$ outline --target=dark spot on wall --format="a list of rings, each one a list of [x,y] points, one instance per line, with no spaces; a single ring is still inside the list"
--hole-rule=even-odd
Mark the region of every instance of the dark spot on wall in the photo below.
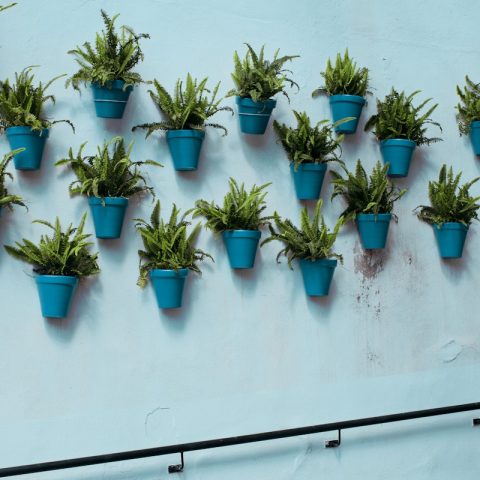
[[[363,251],[356,245],[353,250],[354,254],[354,269],[355,273],[361,273],[365,279],[372,279],[376,277],[378,273],[382,271],[384,267],[383,252],[371,251]]]

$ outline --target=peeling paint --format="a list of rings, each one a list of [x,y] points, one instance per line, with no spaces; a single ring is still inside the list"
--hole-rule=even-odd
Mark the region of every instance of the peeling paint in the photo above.
[[[355,273],[361,273],[364,279],[368,279],[370,280],[376,277],[384,268],[384,252],[379,252],[371,250],[363,251],[357,242],[353,250],[354,256],[354,269]]]
[[[463,351],[464,346],[460,345],[453,339],[443,345],[440,350],[440,356],[441,360],[445,363],[449,363],[455,361]]]

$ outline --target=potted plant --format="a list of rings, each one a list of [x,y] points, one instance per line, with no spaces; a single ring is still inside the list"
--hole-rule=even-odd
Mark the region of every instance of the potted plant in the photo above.
[[[364,67],[360,69],[349,55],[348,50],[346,50],[343,57],[338,52],[336,58],[334,67],[328,58],[326,69],[321,74],[325,81],[325,85],[316,89],[312,93],[312,97],[316,97],[321,94],[325,94],[329,96],[329,102],[333,120],[334,123],[351,116],[351,120],[344,123],[338,123],[335,129],[337,133],[351,134],[355,133],[363,107],[366,102],[365,96],[368,92],[369,80],[369,70]]]
[[[300,56],[278,56],[279,50],[275,50],[272,61],[265,59],[263,45],[258,55],[250,45],[246,42],[247,50],[245,58],[241,61],[237,52],[234,53],[234,71],[231,75],[236,88],[228,92],[227,96],[236,96],[241,132],[248,134],[264,134],[272,112],[276,105],[275,95],[281,93],[289,99],[288,95],[285,90],[287,84],[299,88],[297,83],[285,75],[291,72],[283,68],[286,62]]]
[[[42,235],[38,244],[36,244],[23,238],[23,243],[16,242],[16,246],[5,246],[6,251],[15,258],[33,265],[41,305],[42,315],[48,318],[65,318],[68,314],[71,300],[81,278],[99,273],[100,269],[97,263],[98,253],[93,254],[88,250],[92,243],[86,240],[91,236],[83,233],[86,215],[84,214],[78,227],[73,227],[71,223],[67,229],[63,232],[58,217],[53,225],[45,220],[37,220],[33,222],[42,224],[53,230],[53,236]]]
[[[277,254],[277,263],[282,255],[286,256],[288,260],[288,266],[293,270],[292,264],[293,260],[298,260],[302,274],[306,292],[308,296],[324,296],[328,295],[335,268],[338,260],[342,263],[343,257],[332,250],[338,233],[344,222],[344,218],[340,216],[332,232],[328,229],[321,214],[323,202],[320,198],[316,204],[313,217],[311,219],[305,206],[300,212],[300,228],[296,227],[289,219],[282,219],[275,211],[274,218],[276,229],[270,225],[270,236],[262,242],[262,246],[274,240],[278,240],[284,244],[284,248]]]
[[[457,111],[457,115],[456,116],[460,133],[460,135],[470,135],[471,141],[475,155],[480,156],[480,84],[472,82],[468,76],[465,77],[466,84],[462,90],[459,86],[455,87],[460,100],[456,107]]]
[[[130,197],[138,193],[145,192],[153,193],[153,188],[148,186],[144,176],[139,167],[146,164],[158,166],[162,166],[153,160],[139,161],[132,161],[131,156],[133,141],[126,147],[123,137],[115,137],[97,148],[97,154],[92,156],[84,156],[83,152],[86,142],[82,144],[76,156],[70,147],[68,157],[57,161],[55,165],[69,165],[78,179],[70,184],[69,190],[72,195],[78,194],[87,195],[93,219],[97,238],[108,239],[120,238],[125,214]]]
[[[304,112],[300,113],[293,110],[297,123],[296,128],[281,124],[275,120],[272,125],[290,161],[290,169],[293,177],[297,198],[301,200],[313,200],[319,198],[328,162],[335,161],[340,161],[338,151],[343,140],[343,134],[334,139],[333,133],[336,123],[332,127],[326,119],[312,126],[308,115]],[[339,120],[343,122],[349,120]]]
[[[392,216],[392,212],[395,202],[405,194],[406,189],[399,190],[390,182],[387,176],[388,165],[382,166],[380,162],[376,163],[371,175],[368,177],[360,160],[357,160],[355,172],[349,172],[344,166],[345,178],[336,172],[332,171],[334,189],[332,199],[340,194],[348,204],[342,215],[346,220],[355,219],[362,244],[364,249],[383,249],[386,244],[389,226]]]
[[[202,200],[197,200],[194,211],[194,216],[202,216],[207,220],[205,226],[216,234],[221,234],[226,247],[231,269],[244,269],[253,268],[255,260],[258,243],[261,236],[260,227],[268,224],[272,216],[262,216],[262,212],[266,209],[265,198],[267,194],[266,190],[270,183],[259,186],[253,185],[250,191],[246,190],[244,184],[239,185],[234,179],[229,178],[229,192],[225,195],[222,207],[215,203]]]
[[[17,149],[6,154],[0,162],[0,217],[4,207],[6,207],[12,210],[14,205],[19,205],[27,208],[21,196],[12,194],[9,193],[5,184],[7,177],[13,180],[13,176],[8,172],[7,173],[7,168],[14,156],[22,152],[24,149]]]
[[[39,81],[38,85],[34,85],[34,75],[32,71],[33,67],[27,67],[19,73],[15,73],[15,80],[12,85],[9,80],[0,81],[0,131],[5,133],[12,150],[23,149],[14,158],[15,168],[19,170],[36,170],[40,168],[45,143],[52,125],[62,122],[68,123],[74,132],[73,124],[68,120],[50,121],[43,116],[43,107],[49,101],[55,102],[55,97],[45,93],[49,86],[56,80],[64,75],[57,76],[45,84]]]
[[[384,163],[389,165],[388,175],[392,177],[407,177],[413,153],[416,147],[426,144],[430,144],[442,140],[438,138],[429,138],[425,135],[427,130],[426,125],[433,124],[442,130],[439,123],[433,121],[429,118],[432,112],[437,108],[438,104],[433,105],[423,114],[419,113],[431,99],[426,100],[416,107],[412,104],[413,99],[420,91],[416,91],[407,96],[404,92],[398,93],[393,87],[391,91],[383,101],[377,99],[377,113],[371,116],[365,126],[365,131],[375,128],[373,132],[380,143],[380,148]]]
[[[220,107],[221,99],[216,99],[220,83],[216,84],[209,99],[210,90],[206,86],[208,78],[205,78],[199,82],[188,73],[184,90],[182,81],[178,78],[173,96],[172,97],[157,80],[152,81],[156,91],[149,90],[150,96],[161,112],[167,119],[163,121],[138,125],[131,129],[147,129],[146,137],[158,130],[166,131],[167,142],[173,161],[175,169],[181,171],[197,170],[200,151],[205,135],[205,127],[209,126],[223,130],[226,136],[227,129],[218,123],[205,123],[208,119],[220,111],[234,111],[229,107]]]
[[[419,219],[433,226],[441,258],[461,258],[466,237],[469,227],[473,220],[478,220],[478,213],[480,197],[472,197],[469,192],[470,187],[480,179],[480,176],[460,186],[461,172],[455,176],[451,166],[448,170],[445,164],[440,169],[438,181],[429,181],[428,191],[430,202],[429,206],[419,205],[417,215]]]
[[[115,27],[115,22],[119,15],[118,14],[110,18],[105,11],[101,9],[101,15],[106,28],[100,33],[96,33],[95,43],[86,42],[67,53],[74,55],[80,68],[72,77],[67,80],[66,86],[72,85],[74,89],[80,91],[80,85],[91,85],[97,117],[118,119],[123,117],[124,112],[129,96],[135,85],[143,82],[140,74],[132,71],[135,66],[143,60],[144,56],[140,46],[140,40],[151,37],[147,34],[137,34],[129,27],[121,26],[119,33]]]
[[[197,273],[201,273],[197,263],[207,258],[214,259],[209,254],[199,249],[195,248],[194,244],[201,227],[198,223],[189,234],[187,229],[190,224],[186,219],[188,212],[179,217],[180,211],[174,203],[168,222],[160,218],[160,203],[158,199],[150,218],[150,223],[142,219],[137,219],[136,228],[141,237],[144,248],[138,251],[140,259],[140,273],[137,283],[142,289],[151,279],[159,308],[165,309],[181,307],[185,280],[190,270]]]

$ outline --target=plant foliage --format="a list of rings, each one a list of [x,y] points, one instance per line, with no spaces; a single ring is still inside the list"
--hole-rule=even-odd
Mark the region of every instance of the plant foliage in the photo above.
[[[137,283],[142,288],[147,284],[149,272],[154,269],[168,269],[177,271],[182,268],[187,268],[198,273],[201,273],[197,263],[207,258],[213,259],[210,254],[194,247],[196,239],[201,228],[200,224],[196,225],[190,233],[186,230],[190,224],[186,219],[188,212],[180,216],[180,211],[174,203],[167,223],[160,217],[160,203],[158,199],[150,217],[150,223],[142,219],[137,219],[136,227],[141,237],[144,249],[138,250],[140,260],[139,269],[140,273]]]
[[[254,185],[249,192],[246,190],[244,184],[239,185],[233,178],[229,178],[229,192],[225,195],[222,207],[212,201],[211,203],[204,200],[198,200],[195,205],[194,216],[202,216],[207,220],[205,227],[216,233],[220,233],[229,230],[258,230],[261,226],[269,224],[273,216],[262,216],[262,212],[266,209],[266,205],[265,198],[268,193],[264,190],[271,184],[269,183],[260,186]]]
[[[325,223],[321,212],[323,200],[319,198],[315,208],[313,218],[310,218],[307,207],[302,208],[300,215],[300,228],[296,227],[289,219],[282,219],[275,211],[274,220],[276,229],[270,225],[270,236],[262,242],[262,246],[272,241],[277,240],[283,243],[285,247],[277,254],[277,263],[282,255],[287,257],[289,267],[293,270],[292,263],[293,259],[306,259],[312,261],[329,258],[338,258],[342,263],[343,257],[332,250],[338,233],[341,227],[344,223],[344,218],[340,217],[337,221],[333,231],[330,231]]]
[[[457,111],[456,117],[459,128],[460,134],[468,135],[470,133],[471,123],[474,121],[480,121],[480,83],[473,83],[467,75],[465,79],[466,84],[462,90],[457,84],[456,90],[460,100],[456,107]]]
[[[16,5],[18,3],[10,3],[12,4],[4,5],[0,5],[0,12],[1,12],[10,8]]]
[[[346,175],[345,178],[336,172],[332,171],[334,190],[333,189],[332,199],[339,195],[343,196],[347,203],[347,207],[342,214],[346,219],[355,218],[356,214],[361,213],[380,214],[391,213],[394,207],[394,203],[406,193],[406,189],[399,189],[392,184],[387,176],[388,164],[383,166],[378,161],[369,177],[359,159],[356,165],[355,172],[349,172],[343,165],[342,167]]]
[[[64,75],[57,76],[44,84],[40,81],[37,86],[34,83],[34,75],[32,72],[34,66],[24,68],[20,73],[15,73],[15,80],[12,85],[8,79],[0,82],[0,130],[15,126],[26,126],[30,127],[34,130],[41,130],[46,128],[50,128],[53,124],[64,122],[68,123],[74,131],[74,125],[68,120],[63,120],[53,121],[46,119],[43,115],[43,109],[45,104],[50,101],[55,104],[55,97],[52,95],[46,95],[46,91],[53,82]]]
[[[383,101],[377,99],[377,113],[371,116],[365,126],[365,131],[375,128],[373,132],[379,141],[390,139],[407,139],[413,141],[418,145],[429,144],[440,141],[440,138],[429,138],[425,135],[429,123],[436,126],[442,131],[440,124],[434,121],[429,118],[433,111],[437,108],[438,104],[433,105],[425,113],[421,114],[420,112],[432,98],[427,99],[417,106],[413,106],[413,99],[420,91],[420,89],[407,96],[404,92],[399,93],[393,87],[391,91]]]
[[[155,91],[149,90],[150,96],[161,112],[166,117],[165,121],[143,124],[135,126],[132,130],[135,130],[139,128],[147,130],[147,137],[155,131],[160,130],[178,130],[182,129],[203,130],[208,126],[223,130],[225,135],[228,133],[225,127],[216,123],[207,123],[205,121],[220,111],[230,111],[233,115],[233,110],[229,107],[220,105],[222,98],[216,99],[220,83],[219,81],[211,92],[206,86],[208,78],[204,78],[199,82],[188,73],[185,84],[185,88],[183,88],[183,82],[178,78],[173,95],[172,97],[161,84],[155,79],[153,83]]]
[[[82,144],[75,157],[71,147],[69,151],[69,156],[56,162],[55,166],[66,165],[73,169],[77,179],[69,185],[69,190],[72,195],[79,194],[101,198],[110,197],[123,197],[127,198],[141,192],[149,192],[153,194],[153,188],[148,186],[145,179],[139,167],[146,164],[150,165],[161,166],[160,164],[151,160],[141,161],[132,161],[130,157],[133,145],[133,141],[126,147],[123,137],[115,137],[97,148],[97,154],[93,156],[83,156],[83,150],[87,142]]]
[[[101,14],[105,29],[96,34],[95,43],[85,42],[82,47],[78,46],[67,53],[74,55],[76,61],[80,68],[66,83],[67,88],[70,84],[78,91],[81,84],[95,83],[103,87],[108,87],[113,80],[121,80],[125,82],[124,88],[142,82],[141,75],[131,70],[143,60],[144,56],[140,46],[140,40],[151,37],[147,34],[137,34],[129,27],[121,25],[119,33],[115,27],[115,22],[119,15],[118,14],[110,18],[105,11],[101,9]]]
[[[325,85],[316,89],[312,92],[312,96],[315,97],[321,94],[333,95],[342,94],[354,95],[364,97],[368,93],[369,81],[369,71],[366,67],[359,68],[349,55],[347,48],[342,58],[341,53],[337,53],[334,67],[331,62],[328,58],[325,71],[320,73],[325,81]]]
[[[231,75],[236,88],[228,92],[227,96],[238,96],[244,98],[250,98],[255,102],[266,101],[278,93],[281,93],[289,99],[288,95],[285,90],[286,84],[299,88],[297,83],[286,75],[292,71],[283,68],[285,63],[299,57],[298,55],[291,56],[278,56],[280,50],[276,49],[272,61],[265,59],[264,50],[263,45],[258,55],[248,43],[246,43],[247,51],[245,58],[241,60],[237,52],[234,53],[234,71]]]
[[[21,196],[10,194],[9,193],[5,185],[7,177],[12,180],[14,179],[11,173],[7,172],[7,168],[9,164],[16,154],[23,152],[26,149],[21,148],[12,151],[6,154],[0,162],[0,207],[7,207],[12,210],[13,205],[19,205],[27,208]]]
[[[332,161],[340,161],[338,150],[341,152],[340,145],[345,135],[340,135],[335,138],[333,133],[335,126],[349,119],[343,119],[332,126],[328,120],[323,120],[312,126],[310,119],[305,112],[300,113],[293,110],[297,123],[296,129],[280,123],[275,120],[273,124],[274,129],[289,159],[294,164],[296,168],[303,163],[324,163]]]
[[[96,274],[100,271],[97,261],[98,253],[93,254],[88,250],[92,243],[86,240],[92,235],[82,233],[87,215],[84,214],[78,227],[73,227],[71,223],[67,229],[63,231],[58,217],[53,225],[45,220],[37,220],[33,222],[44,225],[53,230],[52,236],[42,235],[38,245],[24,238],[21,243],[16,241],[16,246],[5,246],[6,251],[15,258],[33,265],[33,271],[40,275],[57,275],[82,277]]]
[[[471,181],[460,186],[461,172],[454,176],[452,166],[447,170],[445,163],[440,170],[438,181],[430,181],[428,187],[428,193],[431,206],[421,205],[417,207],[418,211],[417,215],[419,219],[427,223],[441,225],[447,222],[459,222],[467,226],[474,220],[479,218],[477,212],[480,207],[478,203],[480,197],[472,197],[469,193],[470,187],[480,179],[480,177],[477,177]]]

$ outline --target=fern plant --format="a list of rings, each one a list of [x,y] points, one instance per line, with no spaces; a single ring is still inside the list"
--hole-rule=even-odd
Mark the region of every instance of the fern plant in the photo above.
[[[261,226],[268,225],[273,216],[263,216],[262,214],[266,208],[265,198],[268,193],[264,190],[271,184],[269,183],[260,186],[254,185],[248,192],[245,188],[244,184],[239,185],[233,178],[229,178],[229,190],[225,197],[221,206],[212,201],[198,200],[193,211],[195,216],[203,216],[206,220],[205,227],[218,234],[228,230],[258,230]]]
[[[341,161],[339,154],[341,151],[340,145],[345,135],[340,135],[335,138],[333,134],[334,128],[348,119],[337,122],[332,126],[328,120],[323,120],[312,126],[310,119],[305,112],[298,112],[294,110],[293,112],[297,122],[297,128],[290,127],[275,120],[273,124],[274,129],[289,159],[297,169],[300,164],[305,163],[326,163],[332,161]]]
[[[394,207],[394,203],[406,193],[406,189],[399,189],[390,182],[387,175],[388,168],[388,164],[383,166],[378,161],[369,177],[359,159],[354,172],[349,172],[343,165],[342,167],[345,173],[345,178],[336,172],[332,171],[334,190],[333,188],[332,199],[339,195],[343,196],[347,204],[347,208],[340,214],[347,219],[354,219],[358,213],[375,214],[380,214],[391,213]]]
[[[44,220],[36,220],[32,223],[39,223],[54,231],[52,235],[42,235],[38,244],[26,239],[21,242],[15,242],[15,246],[4,245],[6,250],[12,256],[33,266],[33,271],[40,275],[53,275],[83,277],[99,273],[100,269],[97,263],[98,253],[91,253],[89,247],[93,244],[87,240],[91,235],[82,233],[87,215],[84,213],[78,227],[73,227],[71,223],[64,232],[57,216],[54,225]]]
[[[25,68],[19,73],[15,73],[15,80],[12,84],[8,79],[0,82],[0,130],[3,131],[8,127],[19,126],[27,126],[37,131],[48,128],[57,123],[64,122],[69,124],[74,132],[74,125],[68,120],[62,120],[52,121],[44,117],[43,113],[43,109],[46,103],[50,101],[55,104],[55,97],[52,95],[47,95],[46,91],[53,82],[64,75],[57,76],[44,84],[40,81],[36,86],[34,83],[34,75],[32,71],[34,67],[30,66]]]
[[[206,86],[208,78],[198,81],[188,74],[186,80],[184,89],[183,82],[178,78],[173,95],[172,97],[161,84],[155,79],[153,83],[155,90],[148,90],[152,99],[161,112],[166,118],[166,120],[159,122],[138,125],[132,128],[132,131],[139,129],[143,129],[147,130],[146,137],[158,130],[180,130],[185,129],[200,130],[204,131],[207,126],[223,130],[226,136],[228,130],[222,125],[215,123],[205,123],[209,118],[221,111],[230,111],[233,115],[233,110],[227,106],[219,106],[223,98],[217,98],[220,82],[217,83],[212,92]]]
[[[180,216],[180,211],[174,203],[167,223],[160,216],[160,203],[158,199],[150,217],[150,223],[140,218],[136,220],[136,228],[141,237],[143,244],[143,249],[137,250],[140,258],[138,285],[143,288],[147,284],[149,272],[154,269],[161,269],[178,270],[182,268],[187,268],[197,273],[201,273],[198,263],[209,257],[213,262],[213,257],[202,250],[195,248],[195,242],[201,228],[199,223],[188,234],[188,227],[191,223],[185,220],[190,211]]]
[[[419,146],[424,144],[428,145],[442,140],[439,138],[430,138],[426,136],[427,125],[430,124],[437,126],[442,131],[441,125],[429,118],[433,111],[437,108],[438,104],[431,106],[425,113],[421,114],[421,111],[431,99],[427,99],[417,106],[413,106],[413,99],[420,91],[418,90],[407,96],[404,92],[399,93],[393,88],[383,101],[377,99],[377,113],[371,116],[365,125],[365,131],[373,129],[373,132],[379,141],[390,139],[405,139],[413,141]]]
[[[6,170],[9,164],[16,154],[23,152],[26,149],[21,148],[12,151],[4,155],[3,159],[0,162],[0,207],[6,207],[12,210],[14,205],[19,205],[27,208],[21,196],[10,194],[8,191],[5,183],[7,178],[13,180],[13,176]]]
[[[0,5],[0,12],[1,12],[10,8],[16,5],[18,3],[10,3],[12,4],[4,5]]]
[[[372,93],[368,91],[369,83],[369,70],[364,67],[357,67],[357,65],[350,56],[347,49],[342,57],[340,53],[337,53],[335,63],[332,67],[332,61],[328,59],[325,71],[320,73],[325,81],[325,85],[316,89],[312,92],[312,96],[316,97],[322,94],[333,95],[344,94],[365,97],[367,93]]]
[[[477,177],[471,181],[460,186],[461,172],[454,176],[452,166],[447,170],[445,163],[441,168],[439,174],[438,181],[430,181],[428,187],[428,193],[430,202],[429,206],[422,205],[418,206],[415,210],[419,209],[417,215],[419,219],[429,224],[441,225],[447,222],[456,222],[461,223],[467,226],[471,224],[473,220],[478,220],[478,213],[480,196],[472,197],[469,192],[470,187],[480,179],[480,177]]]
[[[333,246],[339,231],[344,223],[344,218],[340,217],[337,221],[333,231],[330,231],[324,221],[321,211],[323,204],[322,198],[316,204],[313,217],[311,218],[306,207],[302,208],[300,215],[300,228],[296,227],[289,219],[282,219],[275,211],[274,218],[275,228],[270,225],[270,236],[262,242],[262,246],[272,241],[279,241],[283,243],[285,247],[277,254],[277,261],[278,263],[283,254],[287,259],[289,268],[293,269],[292,264],[293,260],[298,259],[304,259],[314,261],[329,258],[335,258],[343,263],[343,256],[333,251]]]
[[[110,18],[105,11],[101,9],[101,14],[105,29],[96,34],[95,43],[86,42],[67,53],[74,55],[76,61],[80,68],[74,75],[67,80],[66,86],[72,85],[74,89],[79,90],[81,84],[95,83],[102,87],[109,87],[114,80],[120,80],[125,82],[124,88],[143,82],[140,74],[132,71],[135,66],[143,60],[144,56],[140,46],[140,40],[151,37],[147,34],[137,34],[129,27],[121,25],[119,33],[115,27],[115,21],[119,16],[118,14]]]
[[[153,188],[147,185],[146,180],[139,167],[146,165],[163,166],[153,160],[139,161],[131,161],[132,142],[126,147],[123,137],[115,137],[97,148],[97,154],[92,156],[83,156],[83,150],[87,142],[82,144],[76,156],[74,156],[72,148],[69,149],[68,157],[55,162],[55,166],[68,165],[78,178],[68,186],[71,195],[79,194],[101,198],[110,197],[122,197],[127,198],[141,192],[149,192],[153,194]]]
[[[247,51],[245,58],[241,60],[237,52],[234,53],[234,71],[231,75],[236,88],[229,91],[227,96],[238,96],[244,98],[250,98],[256,102],[266,101],[278,93],[281,93],[289,99],[288,95],[285,90],[287,84],[291,87],[295,86],[299,89],[298,84],[286,75],[292,72],[284,68],[285,63],[299,57],[298,55],[288,55],[279,57],[279,50],[276,50],[272,60],[265,59],[264,50],[264,46],[262,46],[258,55],[248,43],[246,43]]]
[[[456,107],[457,111],[456,117],[460,133],[460,135],[464,134],[467,135],[470,133],[471,123],[474,121],[480,121],[480,84],[472,82],[467,75],[465,79],[466,84],[462,90],[457,84],[456,90],[460,100]]]

